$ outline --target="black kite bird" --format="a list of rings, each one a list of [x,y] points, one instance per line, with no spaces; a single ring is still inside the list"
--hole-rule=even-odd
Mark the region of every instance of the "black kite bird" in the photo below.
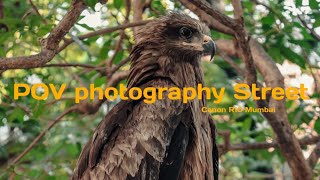
[[[163,99],[151,104],[147,104],[141,100],[122,100],[110,111],[96,129],[92,137],[83,149],[72,179],[123,180],[127,179],[146,180],[173,180],[177,179],[188,180],[209,180],[218,179],[218,153],[215,141],[215,126],[210,114],[201,112],[201,108],[205,106],[206,102],[197,98],[186,103],[182,103],[182,100],[171,100],[166,97],[168,92],[164,92]],[[209,36],[209,29],[202,23],[183,14],[173,12],[165,16],[149,23],[139,30],[136,37],[137,43],[130,55],[131,67],[128,82],[128,88],[135,87],[145,88],[150,87],[195,87],[199,84],[204,84],[200,58],[204,55],[215,55],[215,44]]]

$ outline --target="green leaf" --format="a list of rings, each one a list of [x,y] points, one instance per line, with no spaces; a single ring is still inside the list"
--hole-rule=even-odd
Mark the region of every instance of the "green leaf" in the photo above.
[[[307,41],[304,40],[306,39],[300,40],[298,40],[290,39],[289,42],[300,46],[301,48],[302,46],[304,50],[312,50],[314,47],[310,45],[311,44]]]
[[[275,47],[269,47],[271,48],[267,48],[267,51],[270,56],[278,62],[282,62],[282,55],[279,48]]]
[[[319,118],[315,121],[315,125],[314,128],[316,132],[320,132],[320,119]]]
[[[122,0],[114,0],[114,4],[115,8],[120,9],[123,4],[124,1]]]
[[[78,158],[76,157],[78,156],[80,152],[79,152],[77,144],[67,144],[67,146],[65,146],[66,151],[67,149],[68,154],[74,158]]]
[[[319,2],[318,2],[315,0],[309,0],[309,5],[311,9],[319,10]]]
[[[96,87],[100,87],[101,85],[106,83],[106,78],[104,77],[99,77],[101,78],[97,78],[94,82],[94,86]]]
[[[294,52],[289,48],[287,48],[282,46],[281,49],[281,53],[290,61],[298,65],[304,69],[305,69],[305,61],[301,56]]]
[[[244,122],[242,124],[242,129],[245,131],[249,131],[251,126],[252,120],[250,118],[246,118]]]
[[[6,53],[3,48],[0,48],[0,58],[4,58],[6,55]]]
[[[49,24],[47,25],[41,26],[39,29],[38,33],[36,33],[40,36],[44,36],[49,33],[52,29],[53,27],[53,25]]]
[[[298,7],[302,6],[302,0],[296,0],[295,3],[296,6]]]
[[[86,39],[82,41],[83,43],[89,46],[90,44],[96,42],[99,37],[100,36],[97,36],[93,37]]]
[[[316,19],[313,25],[313,28],[319,27],[320,25],[320,18],[316,18]]]
[[[268,14],[268,15],[262,18],[261,17],[261,21],[263,24],[270,25],[274,24],[275,20],[275,18],[273,14],[271,13]]]
[[[0,39],[0,44],[1,44],[9,39],[9,37],[13,36],[13,33],[5,33],[1,32]],[[4,53],[4,49],[2,48],[0,48],[1,49],[3,50]]]
[[[151,6],[155,9],[162,14],[165,13],[166,9],[164,5],[163,6],[162,1],[152,1]]]
[[[95,29],[87,25],[88,24],[77,23],[77,25],[79,25],[84,28],[91,31],[94,31]]]
[[[39,122],[35,120],[31,119],[27,121],[24,121],[22,124],[22,128],[20,129],[24,132],[26,132],[31,133],[35,135],[39,133],[41,130]]]
[[[84,0],[85,4],[91,8],[91,9],[95,11],[95,5],[97,2],[97,0]]]
[[[310,98],[319,98],[320,100],[320,94],[318,93],[313,94]]]
[[[121,51],[117,53],[114,60],[114,64],[118,64],[123,58],[124,54],[124,51]]]
[[[7,118],[9,122],[20,123],[24,122],[23,121],[24,115],[25,114],[23,110],[22,110],[18,107],[16,107],[10,114]]]
[[[40,176],[41,172],[41,170],[39,170],[33,169],[28,172],[28,177],[36,178]]]
[[[106,59],[108,56],[108,52],[109,52],[112,41],[111,39],[110,39],[106,41],[103,45],[100,51],[99,56],[100,59]]]

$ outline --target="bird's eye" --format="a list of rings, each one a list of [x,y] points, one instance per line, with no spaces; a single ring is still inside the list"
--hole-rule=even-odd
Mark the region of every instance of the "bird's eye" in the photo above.
[[[191,38],[192,34],[192,32],[189,28],[185,27],[182,27],[179,31],[181,37],[188,39]]]

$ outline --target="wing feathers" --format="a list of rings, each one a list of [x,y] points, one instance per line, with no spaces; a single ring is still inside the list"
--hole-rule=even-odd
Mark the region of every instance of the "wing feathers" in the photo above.
[[[115,134],[118,127],[128,119],[128,113],[132,112],[131,103],[133,102],[127,101],[122,101],[113,108],[108,114],[104,120],[100,122],[92,138],[88,142],[81,153],[79,158],[77,167],[72,178],[73,179],[80,179],[85,171],[89,168],[95,167],[102,153],[103,148],[108,141],[111,134]]]
[[[150,177],[146,179],[159,179],[160,165],[164,160],[166,152],[176,128],[181,121],[187,123],[193,120],[187,118],[184,112],[187,109],[188,105],[176,100],[163,99],[159,100],[152,104],[147,104],[140,100],[132,102],[122,101],[111,110],[105,119],[100,123],[93,136],[84,149],[79,159],[78,166],[73,179],[92,179],[97,177],[105,179],[117,179],[121,180],[131,177],[139,177],[140,180],[143,177]],[[164,79],[154,79],[152,82],[143,84],[146,86],[159,87],[169,87],[174,86],[171,81]],[[165,91],[163,96],[167,96],[165,93],[170,93]],[[191,114],[187,117],[192,118]]]
[[[212,153],[213,161],[214,179],[217,180],[218,180],[219,168],[219,154],[218,149],[216,143],[216,127],[212,118],[210,117],[212,116],[209,116],[209,120],[211,131],[213,148]]]
[[[160,171],[160,179],[167,180],[174,180],[178,179],[182,165],[183,165],[185,154],[189,139],[189,127],[185,125],[181,122],[176,129],[170,143],[170,145],[167,150],[167,154],[161,166]]]

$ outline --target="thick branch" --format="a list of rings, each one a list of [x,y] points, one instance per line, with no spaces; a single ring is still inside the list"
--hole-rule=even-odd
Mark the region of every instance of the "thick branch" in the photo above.
[[[234,31],[228,27],[222,24],[217,20],[213,18],[209,15],[203,11],[193,4],[189,3],[189,1],[187,0],[180,0],[181,4],[192,11],[194,13],[198,16],[199,16],[201,20],[207,24],[211,29],[214,29],[221,32],[226,34],[233,35],[234,33]]]
[[[224,25],[235,30],[235,37],[237,41],[237,47],[234,46],[232,41],[228,41],[228,45],[218,45],[219,50],[227,46],[226,53],[231,48],[235,47],[236,48],[231,52],[241,52],[236,54],[242,58],[246,65],[247,72],[246,75],[247,83],[251,85],[256,82],[255,65],[263,76],[267,85],[272,88],[284,86],[283,78],[280,72],[271,58],[258,43],[252,40],[250,42],[248,37],[244,28],[243,19],[239,13],[234,15],[238,18],[234,20],[224,15],[218,11],[210,7],[206,2],[191,0],[191,3],[195,5],[200,9],[210,15]],[[297,179],[311,179],[311,171],[303,156],[301,149],[297,140],[293,133],[287,117],[285,105],[285,100],[278,101],[271,98],[269,102],[265,101],[257,101],[257,107],[274,107],[278,111],[274,113],[265,113],[263,114],[267,119],[277,136],[280,149],[282,153],[286,158],[296,180]],[[237,9],[238,2],[233,1]]]
[[[43,65],[52,60],[55,55],[56,55],[59,43],[69,31],[76,22],[82,11],[84,10],[85,6],[83,2],[79,0],[80,1],[74,0],[70,9],[57,26],[54,28],[46,39],[42,39],[40,43],[41,45],[41,52],[36,55],[7,58],[0,58],[0,70],[14,69],[18,67],[21,68],[28,68],[37,67]]]
[[[144,9],[144,2],[143,4],[142,0],[134,0],[132,1],[133,17],[133,21],[140,21],[142,20],[142,16]],[[134,27],[133,30],[134,37],[136,37],[136,34],[138,30],[138,27]]]
[[[223,14],[217,9],[211,7],[208,3],[201,0],[189,0],[189,2],[193,4],[199,9],[200,9],[205,12],[213,18],[214,18],[219,22],[225,26],[235,30],[237,30],[238,26],[238,24],[236,21],[229,17]],[[191,8],[190,10],[192,10]]]
[[[64,43],[57,51],[43,50],[38,54],[29,56],[24,56],[8,58],[0,58],[0,70],[15,69],[23,69],[30,68],[43,67],[47,62],[51,61],[56,54],[64,49],[72,43],[75,42],[71,39],[67,39]],[[153,20],[144,20],[146,21],[141,21],[120,25],[115,27],[107,28],[102,29],[95,31],[79,36],[80,41],[81,40],[100,35],[105,34],[119,30],[137,26],[139,26],[144,25]]]
[[[59,43],[74,25],[77,21],[80,15],[85,8],[85,6],[83,2],[79,0],[80,1],[73,1],[71,9],[70,9],[64,17],[59,23],[51,32],[46,40],[45,48],[51,50],[56,50],[58,47]]]
[[[235,20],[228,17],[211,7],[206,2],[200,1],[190,0],[190,2],[224,25],[235,30],[234,36],[235,36],[237,45],[233,51],[234,52],[241,52],[236,54],[241,57],[246,65],[246,80],[249,85],[256,84],[256,77],[255,66],[256,66],[265,79],[267,85],[273,88],[278,87],[283,87],[284,85],[283,78],[280,72],[271,58],[258,43],[252,40],[250,42],[250,38],[246,33],[244,26],[240,1],[233,0],[233,3],[235,10],[240,12],[235,12]],[[278,111],[275,113],[265,113],[263,114],[267,119],[277,136],[277,141],[279,145],[280,149],[287,160],[295,179],[311,179],[312,174],[310,169],[304,158],[298,142],[291,129],[286,112],[285,104],[285,100],[278,101],[271,98],[269,102],[265,101],[256,101],[258,107],[274,107]],[[227,46],[218,46],[219,50],[223,47],[228,47],[228,49],[234,47],[233,42],[230,40]]]
[[[311,171],[309,167],[302,154],[302,152],[298,142],[292,131],[291,127],[288,120],[285,104],[285,100],[277,100],[270,98],[269,104],[258,104],[259,107],[275,107],[276,112],[272,113],[265,113],[263,114],[267,119],[269,123],[272,127],[274,131],[277,136],[277,141],[279,145],[281,151],[287,160],[289,165],[291,168],[295,178],[298,179],[303,177],[307,179],[311,179]],[[271,88],[280,87],[284,88],[284,80],[279,70],[272,59],[265,51],[257,41],[251,39],[250,45],[254,62],[254,64],[262,75],[268,87],[273,87]],[[221,41],[217,41],[217,47],[227,53],[231,51],[230,55],[234,55],[235,49],[230,49],[235,46],[233,46],[233,41],[229,40],[225,40]]]
[[[244,17],[242,17],[243,15],[243,11],[240,0],[232,0],[232,2],[234,9],[234,16],[236,19],[240,19]]]
[[[191,0],[190,2],[209,15],[217,20],[222,24],[232,29],[236,30],[235,32],[234,30],[234,35],[237,41],[237,47],[239,47],[239,55],[243,60],[245,62],[247,71],[246,72],[246,76],[247,82],[251,87],[251,85],[256,83],[256,75],[255,68],[253,64],[253,60],[252,58],[250,46],[248,45],[249,41],[249,37],[248,37],[244,27],[243,18],[241,13],[240,15],[238,11],[235,15],[236,15],[237,19],[235,20],[223,14],[216,9],[211,7],[209,4],[203,1],[199,1]],[[239,11],[242,12],[241,4],[237,1],[233,1],[235,4],[235,8]]]

